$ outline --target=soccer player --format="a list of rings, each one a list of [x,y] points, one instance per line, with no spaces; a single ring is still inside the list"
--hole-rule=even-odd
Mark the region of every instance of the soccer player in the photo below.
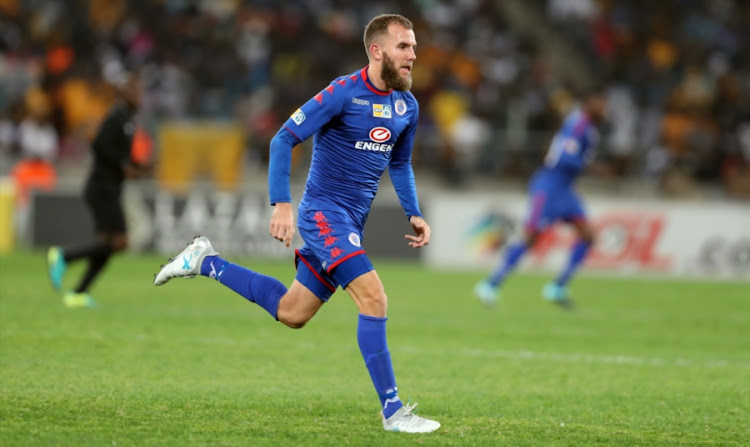
[[[363,229],[381,177],[387,167],[404,211],[415,234],[405,236],[413,248],[425,247],[430,241],[430,227],[421,216],[411,164],[412,146],[418,118],[418,103],[410,91],[412,65],[415,59],[416,42],[412,23],[403,16],[387,14],[374,17],[365,29],[363,39],[370,64],[350,74],[339,77],[293,113],[273,139],[270,146],[269,181],[270,203],[275,206],[269,226],[269,233],[289,248],[295,229],[289,181],[292,147],[314,135],[312,159],[304,193],[298,208],[298,228],[305,245],[295,253],[296,277],[288,290],[280,281],[221,259],[206,237],[197,237],[156,275],[154,283],[159,286],[176,277],[208,276],[262,307],[275,319],[292,328],[303,328],[340,285],[351,296],[359,310],[357,337],[360,349],[381,404],[384,430],[421,433],[436,431],[440,423],[413,414],[414,405],[403,405],[399,397],[386,338],[386,317],[387,297],[380,279],[362,246]]]
[[[97,238],[93,243],[70,248],[50,247],[47,253],[48,272],[51,283],[55,290],[61,289],[67,265],[80,260],[88,259],[88,266],[75,288],[63,295],[63,304],[70,308],[92,307],[96,304],[88,291],[94,281],[103,270],[112,254],[126,249],[128,242],[125,217],[121,201],[122,186],[125,179],[139,176],[148,171],[147,166],[134,162],[131,157],[132,140],[136,130],[134,119],[140,103],[140,77],[134,73],[123,73],[118,83],[118,92],[120,97],[111,108],[99,127],[92,145],[93,156],[92,165],[84,190],[84,199],[93,217]]]
[[[544,298],[565,307],[573,305],[566,286],[573,274],[583,261],[593,243],[593,232],[586,218],[583,205],[572,185],[592,157],[598,134],[595,126],[603,121],[606,109],[606,101],[603,91],[596,89],[584,95],[582,106],[574,109],[566,118],[551,143],[542,167],[536,171],[529,183],[530,203],[525,226],[525,239],[509,245],[502,260],[490,277],[476,284],[474,291],[478,298],[487,305],[492,305],[497,301],[502,283],[528,250],[532,248],[542,232],[558,221],[572,225],[577,234],[577,240],[573,245],[567,265],[554,282],[547,284],[542,291]]]

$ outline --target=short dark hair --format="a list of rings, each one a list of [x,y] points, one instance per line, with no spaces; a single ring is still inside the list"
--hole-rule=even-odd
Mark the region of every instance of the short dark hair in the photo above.
[[[369,22],[365,29],[363,39],[366,51],[369,58],[369,47],[377,36],[387,33],[388,28],[392,23],[396,23],[407,29],[413,29],[413,25],[411,21],[405,17],[398,14],[383,14],[375,17]]]

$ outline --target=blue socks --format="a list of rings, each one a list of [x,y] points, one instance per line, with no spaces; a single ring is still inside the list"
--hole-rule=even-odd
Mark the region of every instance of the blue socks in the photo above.
[[[386,324],[387,318],[376,317],[359,314],[357,333],[358,344],[373,383],[382,405],[384,418],[388,418],[404,405],[399,397],[389,351],[386,339]],[[287,289],[282,283],[274,278],[255,272],[227,261],[217,256],[207,256],[202,262],[200,274],[215,279],[250,301],[259,305],[276,319],[278,307],[282,296],[286,293]]]
[[[513,270],[528,248],[527,244],[524,242],[516,242],[508,247],[505,253],[504,260],[497,269],[493,272],[488,281],[493,287],[499,286],[508,274]]]
[[[227,261],[217,256],[207,256],[203,261],[200,274],[215,279],[250,301],[255,303],[262,307],[278,321],[277,314],[279,302],[288,289],[277,279],[258,273]]]
[[[357,337],[361,353],[364,359],[372,381],[380,399],[383,414],[386,419],[393,415],[403,404],[398,396],[398,391],[386,339],[386,318],[375,317],[359,314],[357,333]]]
[[[494,287],[499,286],[508,274],[513,270],[528,248],[524,242],[517,242],[508,247],[503,261],[490,277],[487,281]],[[584,260],[591,247],[591,243],[579,239],[572,248],[568,262],[565,268],[557,279],[556,284],[562,287],[566,286],[573,274]]]
[[[581,240],[579,240],[573,247],[571,251],[568,263],[558,278],[556,284],[562,287],[566,286],[573,274],[583,261],[585,258],[591,246],[591,243]]]

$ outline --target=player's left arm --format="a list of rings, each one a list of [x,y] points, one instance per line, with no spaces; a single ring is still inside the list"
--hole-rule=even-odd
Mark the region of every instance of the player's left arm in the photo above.
[[[410,240],[409,245],[415,248],[426,246],[430,242],[431,232],[430,227],[422,217],[419,206],[415,181],[411,161],[413,144],[418,118],[418,107],[415,102],[415,112],[411,123],[399,137],[395,144],[389,165],[389,174],[395,190],[415,235],[405,235],[405,238]]]

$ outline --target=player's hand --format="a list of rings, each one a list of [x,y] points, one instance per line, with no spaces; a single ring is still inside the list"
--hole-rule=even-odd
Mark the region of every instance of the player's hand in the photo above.
[[[416,235],[405,235],[405,238],[410,240],[409,245],[414,248],[418,248],[423,247],[429,244],[431,233],[430,227],[422,217],[416,216],[410,216],[410,224],[415,234]]]
[[[276,203],[271,218],[269,229],[269,233],[276,239],[285,243],[286,247],[290,247],[295,230],[294,217],[291,203],[285,202],[280,203]]]

